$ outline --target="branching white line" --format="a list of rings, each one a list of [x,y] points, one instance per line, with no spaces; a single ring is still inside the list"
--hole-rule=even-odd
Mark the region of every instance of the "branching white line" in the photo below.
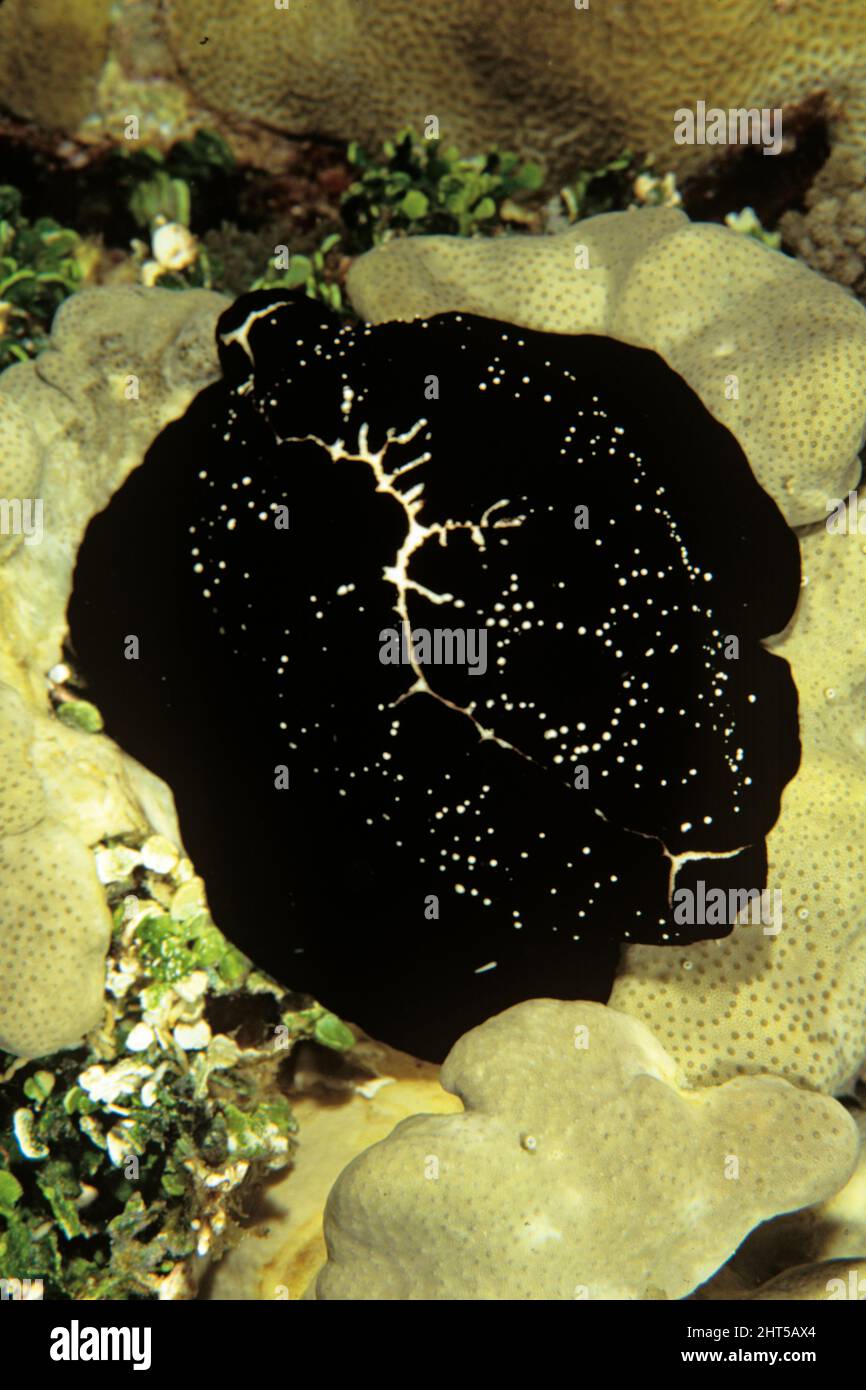
[[[652,840],[660,845],[664,856],[670,863],[668,886],[668,903],[671,907],[675,889],[676,877],[683,864],[687,862],[714,859],[727,859],[734,858],[752,846],[745,845],[731,851],[723,852],[701,851],[685,851],[678,855],[674,855],[670,852],[662,839],[657,835],[637,830],[632,827],[616,825],[616,828],[625,830],[642,838]],[[594,813],[607,823],[611,823],[597,807]]]
[[[425,543],[435,538],[444,546],[450,532],[466,531],[481,551],[486,548],[485,530],[518,527],[526,520],[525,516],[490,519],[494,512],[508,505],[508,499],[502,499],[486,509],[479,521],[448,521],[426,525],[422,523],[424,484],[420,482],[404,492],[396,486],[398,479],[431,459],[431,453],[425,452],[389,472],[385,461],[389,446],[410,444],[428,423],[423,417],[402,434],[388,428],[384,445],[378,451],[370,449],[367,423],[360,424],[356,449],[349,449],[341,438],[331,444],[314,435],[287,438],[286,442],[313,442],[324,450],[333,461],[363,462],[372,470],[378,492],[392,497],[403,509],[407,524],[405,536],[392,564],[383,567],[383,578],[394,586],[397,594],[394,610],[400,619],[415,681],[393,704],[398,705],[413,694],[426,693],[447,707],[469,718],[482,740],[491,740],[532,762],[536,761],[475,718],[475,701],[463,708],[432,689],[415,654],[408,604],[408,593],[415,592],[435,604],[454,603],[458,607],[464,607],[464,601],[449,593],[440,594],[419,583],[409,575],[409,562]]]

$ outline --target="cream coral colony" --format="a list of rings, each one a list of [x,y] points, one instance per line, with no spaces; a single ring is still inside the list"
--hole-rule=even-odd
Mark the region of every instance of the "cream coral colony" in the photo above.
[[[707,890],[765,887],[765,838],[799,758],[796,693],[787,665],[760,645],[790,620],[799,589],[798,545],[731,435],[711,418],[689,387],[654,354],[603,338],[542,334],[459,313],[373,327],[347,323],[303,297],[260,292],[241,298],[217,324],[223,379],[204,391],[92,523],[80,551],[69,615],[73,650],[111,734],[174,789],[185,843],[202,875],[217,923],[262,966],[392,1043],[436,1058],[462,1031],[517,1000],[538,995],[607,998],[622,942],[678,945],[727,932],[730,926],[674,922],[670,891],[703,880]],[[490,660],[483,675],[458,664],[383,664],[378,634],[404,621],[413,629],[487,630]]]

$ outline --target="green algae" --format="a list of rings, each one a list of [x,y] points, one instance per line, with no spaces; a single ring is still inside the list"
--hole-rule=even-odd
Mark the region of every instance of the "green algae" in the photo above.
[[[521,161],[515,153],[496,150],[474,156],[462,156],[455,146],[444,146],[439,139],[420,139],[409,129],[383,144],[383,156],[376,160],[355,141],[348,146],[348,159],[359,174],[341,201],[341,215],[346,228],[347,250],[353,255],[367,250],[396,234],[447,234],[465,236],[493,229],[505,201],[539,190],[544,178],[540,165]]]
[[[181,857],[171,872],[157,873],[143,867],[152,837],[138,846],[136,871],[106,884],[115,927],[106,972],[106,1013],[101,1027],[79,1049],[28,1062],[0,1056],[6,1069],[0,1105],[0,1279],[41,1280],[47,1298],[192,1298],[203,1269],[232,1242],[251,1197],[266,1175],[291,1163],[298,1127],[278,1079],[287,1054],[304,1038],[341,1051],[355,1042],[346,1026],[318,1004],[297,1009],[297,998],[257,970],[215,927],[204,903],[203,886]],[[212,1021],[222,1006],[239,1024],[221,1032]],[[97,859],[119,845],[97,846]]]
[[[100,733],[104,727],[102,717],[98,709],[90,702],[83,700],[69,700],[58,704],[56,712],[58,717],[63,723],[90,733]]]
[[[41,217],[33,222],[22,214],[22,193],[9,185],[0,185],[0,370],[16,361],[24,361],[40,352],[47,343],[52,318],[59,305],[84,282],[86,271],[86,254],[84,243],[74,230],[63,227],[50,217]]]

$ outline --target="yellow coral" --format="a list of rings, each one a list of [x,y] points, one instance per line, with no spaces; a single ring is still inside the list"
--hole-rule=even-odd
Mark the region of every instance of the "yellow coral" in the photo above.
[[[543,331],[603,334],[656,351],[696,390],[709,411],[736,435],[757,477],[794,526],[823,518],[827,496],[841,496],[857,482],[865,414],[859,382],[866,373],[866,314],[853,298],[792,260],[719,226],[692,223],[679,210],[662,208],[595,216],[556,236],[461,240],[444,236],[396,239],[355,261],[347,284],[354,306],[370,321],[413,318],[448,311],[473,312]]]
[[[71,6],[67,0],[8,0],[0,9],[0,89],[4,103],[21,116],[72,132],[92,111],[98,77],[108,53],[111,0],[76,0]]]
[[[432,0],[422,8],[394,0],[297,0],[284,9],[251,6],[246,0],[226,0],[216,9],[206,0],[170,0],[166,6],[167,34],[176,58],[198,97],[214,110],[262,121],[279,130],[380,142],[406,123],[420,130],[428,116],[437,115],[444,138],[475,150],[498,144],[541,158],[560,175],[600,163],[626,147],[663,156],[665,167],[684,174],[721,151],[711,146],[673,144],[674,112],[699,98],[718,108],[784,108],[787,116],[821,92],[836,111],[836,124],[862,151],[866,140],[866,10],[860,0],[803,0],[783,8],[761,0],[721,0],[697,6],[690,0],[598,0],[582,11],[562,0],[500,5],[492,24],[488,0]]]
[[[44,674],[59,661],[76,550],[90,517],[102,507],[163,426],[177,416],[216,370],[213,326],[226,301],[218,294],[125,288],[85,290],[66,301],[56,317],[50,346],[37,360],[12,366],[0,378],[0,493],[7,501],[44,500],[44,533],[31,545],[21,533],[4,536],[0,564],[0,1048],[25,1055],[42,1055],[75,1043],[99,1020],[103,1004],[104,962],[111,924],[91,847],[103,838],[154,828],[179,843],[171,795],[162,784],[106,740],[67,726],[49,714]]]
[[[609,1299],[682,1298],[713,1273],[754,1226],[768,1216],[815,1202],[839,1189],[855,1166],[857,1129],[841,1105],[823,1096],[805,1093],[774,1077],[739,1077],[719,1086],[688,1092],[671,1058],[642,1024],[601,1004],[535,1000],[512,1007],[461,1037],[442,1068],[441,1085],[464,1100],[462,1115],[414,1115],[348,1165],[331,1191],[324,1218],[329,1262],[316,1280],[315,1295],[324,1300]]]

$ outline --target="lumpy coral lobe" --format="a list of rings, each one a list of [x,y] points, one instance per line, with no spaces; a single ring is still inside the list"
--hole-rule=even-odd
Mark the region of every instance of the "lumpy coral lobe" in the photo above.
[[[75,652],[114,737],[172,784],[187,848],[205,878],[216,919],[262,965],[396,1044],[440,1055],[462,1030],[520,998],[543,995],[607,998],[621,942],[687,943],[729,928],[677,920],[669,894],[680,887],[760,889],[766,885],[765,838],[799,758],[795,691],[787,665],[760,646],[791,619],[800,582],[797,543],[728,432],[711,419],[690,389],[653,354],[600,338],[540,334],[461,314],[371,328],[346,324],[304,298],[246,295],[219,320],[223,380],[203,393],[92,525],[81,549],[69,617]]]

